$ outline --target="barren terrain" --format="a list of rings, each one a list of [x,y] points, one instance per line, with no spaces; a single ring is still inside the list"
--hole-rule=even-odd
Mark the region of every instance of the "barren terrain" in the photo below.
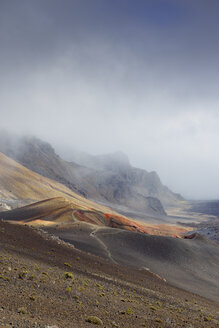
[[[0,320],[0,327],[16,327],[24,328],[35,327],[86,328],[97,326],[91,323],[95,318],[104,327],[218,327],[219,320],[218,303],[213,302],[169,285],[146,270],[138,270],[114,264],[95,256],[85,253],[52,238],[37,229],[15,224],[0,222],[0,287],[1,291],[0,308],[1,313]]]

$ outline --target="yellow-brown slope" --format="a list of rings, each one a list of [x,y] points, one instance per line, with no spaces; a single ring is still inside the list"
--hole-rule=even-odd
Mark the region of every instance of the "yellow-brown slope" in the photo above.
[[[108,216],[113,217],[119,222],[120,228],[137,231],[142,231],[140,225],[128,219],[109,208],[91,201],[77,194],[63,185],[57,182],[33,172],[0,152],[0,174],[1,198],[12,199],[27,199],[32,200],[34,204],[23,207],[7,212],[1,213],[1,218],[16,221],[23,223],[42,225],[69,223],[76,221],[83,221],[103,226],[111,226]],[[121,219],[125,219],[126,224],[120,223]]]
[[[85,222],[99,226],[106,227],[118,228],[131,231],[134,231],[147,233],[146,229],[143,229],[142,225],[137,223],[130,219],[112,213],[110,214],[103,211],[96,210],[92,209],[80,209],[75,207],[73,202],[69,200],[62,197],[57,197],[48,199],[25,206],[8,211],[0,213],[0,219],[33,225],[45,226],[52,225],[64,225],[68,229],[76,222]]]
[[[1,213],[1,218],[37,225],[44,225],[70,223],[77,221],[81,221],[103,226],[113,227],[127,230],[153,234],[163,234],[161,230],[156,228],[151,230],[151,226],[149,227],[119,214],[111,209],[91,201],[79,195],[60,183],[40,175],[28,169],[0,152],[0,198],[8,200],[14,199],[23,200],[28,200],[34,204],[29,205],[9,212]],[[176,234],[171,231],[169,235]]]
[[[44,200],[49,198],[62,197],[71,202],[74,208],[90,210],[94,210],[113,213],[117,213],[112,210],[108,208],[93,202],[79,195],[60,183],[44,177],[26,168],[20,164],[8,157],[1,153],[0,154],[0,198],[8,200],[15,199],[28,199],[33,201],[39,201]]]

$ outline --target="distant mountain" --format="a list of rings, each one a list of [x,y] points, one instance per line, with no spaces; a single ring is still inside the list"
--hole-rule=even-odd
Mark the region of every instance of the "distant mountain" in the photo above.
[[[66,186],[84,196],[86,196],[85,191],[84,193],[81,187],[80,190],[77,184],[79,182],[77,176],[74,169],[78,167],[78,165],[73,163],[69,164],[56,155],[54,150],[51,145],[38,139],[34,137],[20,137],[12,135],[5,133],[0,133],[0,151],[9,157],[12,158],[18,162],[31,170],[40,174],[44,176],[55,180],[61,183],[66,185]]]
[[[92,211],[118,215],[119,214],[106,207],[91,201],[79,195],[62,184],[58,182],[45,177],[38,174],[25,167],[2,153],[0,153],[0,207],[4,210],[8,210],[12,208],[15,208],[38,201],[45,200],[49,198],[63,198],[65,203],[70,204],[71,208],[88,211]]]
[[[85,198],[79,195],[60,183],[40,175],[28,169],[0,152],[0,220],[2,219],[20,223],[41,226],[61,226],[70,227],[76,223],[85,222],[102,227],[110,227],[125,230],[146,233],[154,232],[155,234],[161,232],[159,227],[150,228],[146,226],[126,217],[107,207]],[[170,234],[174,233],[170,228]],[[182,233],[179,229],[177,232]]]
[[[57,155],[51,145],[34,137],[15,137],[5,134],[0,137],[0,151],[9,156],[28,168],[44,176],[57,181],[65,185],[72,190],[85,197],[105,203],[109,206],[109,203],[140,211],[145,212],[150,215],[166,215],[163,206],[175,203],[182,199],[180,196],[170,191],[167,187],[163,186],[158,176],[155,172],[148,172],[142,169],[134,168],[130,164],[127,156],[120,152],[107,155],[94,156],[82,153],[76,153],[72,152],[72,162],[68,162],[64,160]]]
[[[128,204],[136,202],[136,196],[139,200],[146,201],[152,205],[150,206],[159,207],[159,203],[155,200],[159,200],[164,206],[174,204],[179,201],[183,200],[182,196],[173,192],[161,183],[160,179],[156,172],[148,172],[142,169],[132,167],[127,156],[123,152],[118,152],[111,154],[93,156],[88,154],[74,151],[72,154],[72,160],[76,163],[90,168],[99,172],[96,178],[98,182],[98,187],[101,194],[107,195],[106,198],[113,202],[120,199],[120,203]],[[92,176],[86,178],[92,180]],[[107,185],[107,190],[104,189]],[[132,206],[136,206],[133,203]]]

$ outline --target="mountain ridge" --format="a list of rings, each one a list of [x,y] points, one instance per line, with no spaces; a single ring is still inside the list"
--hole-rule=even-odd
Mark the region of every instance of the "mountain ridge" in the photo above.
[[[178,195],[170,191],[167,187],[163,186],[156,172],[148,172],[145,170],[132,167],[126,155],[121,152],[117,152],[113,154],[93,156],[84,154],[83,164],[81,161],[65,161],[58,155],[50,144],[35,137],[23,137],[17,138],[6,134],[1,137],[0,144],[0,150],[29,169],[63,184],[75,192],[87,198],[114,206],[116,204],[152,215],[165,216],[166,214],[164,208],[166,204],[171,204],[180,201],[182,198]]]
[[[130,216],[124,215],[114,209],[85,198],[56,181],[52,180],[32,171],[0,152],[0,219],[7,220],[24,224],[28,224],[40,226],[55,225],[67,225],[71,226],[78,222],[87,222],[96,226],[104,226],[145,233],[153,233],[158,234],[162,233],[163,227],[152,227],[144,223],[139,222]],[[168,234],[180,236],[188,230],[186,229],[180,229],[172,225]]]

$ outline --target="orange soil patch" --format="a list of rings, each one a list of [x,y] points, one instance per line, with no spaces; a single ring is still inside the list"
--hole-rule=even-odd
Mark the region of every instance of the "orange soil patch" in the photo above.
[[[175,225],[163,224],[151,225],[153,224],[143,224],[144,226],[147,230],[149,234],[155,235],[170,236],[178,238],[182,238],[183,235],[189,231],[193,230],[190,228],[186,228]]]
[[[144,223],[140,223],[130,219],[127,219],[121,216],[116,215],[112,215],[107,213],[105,215],[108,221],[108,226],[115,228],[118,228],[127,230],[131,231],[135,231],[152,235],[156,235],[169,236],[177,238],[182,238],[183,235],[189,231],[193,230],[189,228],[186,228],[174,225],[164,224],[158,224],[156,225]]]
[[[68,224],[73,224],[77,221],[89,223],[102,227],[108,227],[154,235],[159,235],[176,237],[180,237],[190,230],[179,226],[167,225],[163,224],[157,225],[148,224],[124,217],[125,216],[100,211],[79,209],[74,207],[74,203],[69,200],[62,197],[57,197],[50,199],[44,200],[24,207],[1,213],[1,218],[5,220],[16,221],[17,223],[26,224],[37,226],[47,226],[58,225],[60,226]]]
[[[105,216],[108,222],[108,224],[107,224],[109,227],[122,229],[132,231],[144,233],[148,234],[148,233],[147,229],[142,226],[142,225],[130,219],[128,219],[124,217],[116,215],[110,215],[112,214],[105,213]]]

